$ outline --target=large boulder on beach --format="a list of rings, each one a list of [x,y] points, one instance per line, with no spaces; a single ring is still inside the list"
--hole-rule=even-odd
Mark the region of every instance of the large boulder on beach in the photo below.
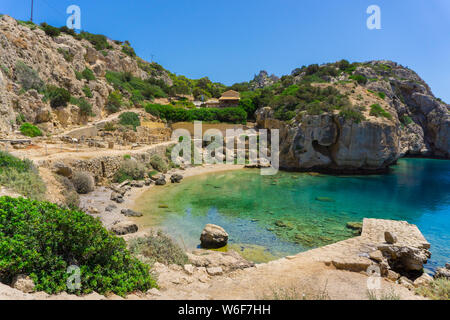
[[[229,235],[222,227],[212,224],[207,224],[204,229],[201,235],[200,239],[202,248],[210,249],[223,247],[227,245]]]
[[[162,186],[166,184],[166,181],[164,176],[159,179],[155,181],[155,185],[160,186]]]
[[[179,174],[175,174],[171,175],[170,179],[172,183],[180,183],[183,178],[183,176]]]

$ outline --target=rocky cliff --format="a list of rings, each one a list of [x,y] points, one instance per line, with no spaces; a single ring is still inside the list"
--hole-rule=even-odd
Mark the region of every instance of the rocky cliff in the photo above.
[[[338,90],[342,96],[347,97],[351,108],[347,106],[321,112],[309,112],[296,109],[293,119],[281,121],[276,106],[261,108],[256,112],[258,125],[263,128],[280,129],[280,164],[282,168],[300,170],[316,170],[348,172],[362,171],[375,172],[384,170],[403,156],[418,156],[450,158],[450,114],[445,103],[435,97],[428,86],[415,72],[396,63],[388,61],[371,61],[373,62],[353,64],[353,68],[347,68],[346,72],[340,72],[338,64],[323,65],[313,72],[318,83],[311,83],[313,87],[332,87]],[[303,83],[312,72],[297,70],[291,77],[296,84]],[[343,107],[359,114],[357,118],[348,116]],[[376,110],[385,110],[378,114]],[[378,109],[371,107],[378,104]],[[324,67],[328,74],[324,75]]]

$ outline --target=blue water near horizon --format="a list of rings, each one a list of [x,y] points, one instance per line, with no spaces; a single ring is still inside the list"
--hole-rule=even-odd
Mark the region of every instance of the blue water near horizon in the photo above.
[[[198,246],[199,236],[205,224],[210,223],[218,224],[225,228],[230,235],[230,243],[237,246],[256,245],[276,257],[299,252],[345,239],[354,236],[354,232],[346,227],[347,222],[360,221],[364,218],[372,218],[404,220],[417,225],[431,245],[432,256],[425,268],[432,270],[450,261],[450,161],[430,159],[400,159],[388,174],[364,176],[340,176],[328,175],[312,176],[306,173],[281,172],[274,176],[261,176],[258,170],[243,170],[205,175],[186,179],[180,185],[170,185],[151,194],[142,204],[145,214],[144,221],[150,225],[157,225],[180,237],[184,245],[189,247]],[[160,204],[169,205],[168,209],[158,208]]]

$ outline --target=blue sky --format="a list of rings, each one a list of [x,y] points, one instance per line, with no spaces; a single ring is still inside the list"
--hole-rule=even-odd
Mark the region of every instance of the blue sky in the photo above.
[[[365,61],[375,59],[387,59],[396,61],[415,70],[431,87],[435,95],[450,103],[450,0],[339,0],[231,0],[225,1],[203,0],[132,0],[126,1],[88,0],[35,0],[35,22],[45,22],[57,26],[65,25],[67,17],[66,8],[72,4],[80,5],[82,12],[82,28],[90,32],[104,34],[113,39],[129,40],[139,56],[149,61],[153,53],[157,62],[173,72],[195,78],[207,76],[212,80],[228,84],[249,80],[261,69],[279,75],[287,74],[297,67],[314,63],[332,62],[344,58],[350,61]],[[0,11],[18,19],[29,20],[31,0],[1,0]],[[366,8],[374,3],[381,8],[382,30],[368,30],[366,26]]]

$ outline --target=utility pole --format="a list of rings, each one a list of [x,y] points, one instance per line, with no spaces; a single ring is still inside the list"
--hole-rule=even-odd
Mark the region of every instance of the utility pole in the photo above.
[[[29,21],[33,22],[33,10],[34,0],[31,0],[31,20]]]

